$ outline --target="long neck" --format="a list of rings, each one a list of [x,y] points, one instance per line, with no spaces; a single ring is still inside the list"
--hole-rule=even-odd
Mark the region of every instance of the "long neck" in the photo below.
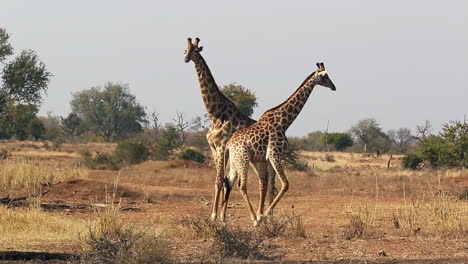
[[[198,79],[202,97],[206,108],[208,113],[210,117],[214,117],[218,114],[218,110],[216,107],[218,102],[221,102],[227,99],[222,93],[218,87],[204,58],[199,54],[195,60],[194,60],[196,72]]]
[[[264,113],[261,119],[263,119],[263,116],[273,116],[275,117],[274,121],[279,120],[280,126],[284,133],[294,121],[297,117],[303,108],[309,97],[312,91],[315,86],[315,72],[308,76],[297,90],[287,99],[282,103],[276,107],[271,109]]]
[[[208,114],[213,123],[217,120],[228,120],[234,116],[239,119],[246,120],[250,120],[250,118],[243,116],[233,102],[229,99],[221,92],[216,83],[207,64],[203,58],[199,53],[194,60],[196,72],[199,81],[199,85],[201,90],[201,94]]]

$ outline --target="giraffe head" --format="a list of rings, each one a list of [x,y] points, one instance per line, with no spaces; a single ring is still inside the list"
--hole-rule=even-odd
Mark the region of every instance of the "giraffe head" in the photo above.
[[[324,63],[317,63],[317,69],[315,73],[316,76],[315,81],[316,84],[319,85],[330,88],[333,92],[334,91],[336,90],[335,86],[331,80],[328,75],[328,72],[325,70]]]
[[[194,61],[199,57],[199,53],[202,51],[203,47],[199,47],[198,45],[200,40],[199,38],[196,38],[195,42],[193,44],[191,38],[188,38],[188,46],[185,52],[185,56],[184,59],[185,63],[187,63],[191,61],[191,60]]]

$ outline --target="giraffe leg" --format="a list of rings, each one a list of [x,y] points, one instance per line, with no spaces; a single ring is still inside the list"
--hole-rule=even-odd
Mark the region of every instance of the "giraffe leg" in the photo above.
[[[224,155],[223,151],[218,150],[216,153],[215,162],[216,169],[215,190],[213,201],[213,205],[211,217],[211,220],[214,221],[216,220],[218,211],[218,207],[220,196],[221,190],[223,189],[224,167]]]
[[[220,217],[222,222],[225,222],[227,208],[230,195],[231,192],[235,182],[237,178],[237,170],[234,163],[232,159],[230,159],[230,167],[229,176],[226,178],[224,178],[224,190],[225,194],[223,198],[221,215]]]
[[[235,164],[236,169],[239,176],[239,190],[243,198],[247,205],[251,218],[255,227],[258,225],[258,221],[247,193],[247,179],[250,159],[248,155],[248,150],[242,151],[238,151],[234,156],[231,151],[231,158]]]
[[[267,168],[268,164],[265,162],[260,162],[258,163],[254,163],[254,167],[259,179],[259,194],[260,196],[258,209],[257,214],[257,221],[261,221],[263,217],[263,215],[265,200],[267,189],[268,182],[268,178],[267,172],[268,174]]]
[[[279,178],[282,184],[282,187],[278,194],[273,201],[269,206],[264,214],[268,215],[273,208],[274,210],[274,208],[281,199],[289,187],[289,183],[287,178],[283,170],[283,168],[281,162],[281,155],[277,154],[271,153],[268,159]]]
[[[270,163],[268,161],[268,165],[267,169],[268,171],[267,180],[268,184],[267,193],[267,201],[268,205],[271,205],[275,197],[275,190],[276,192],[275,183],[275,171]],[[270,210],[269,216],[273,216],[273,210]]]

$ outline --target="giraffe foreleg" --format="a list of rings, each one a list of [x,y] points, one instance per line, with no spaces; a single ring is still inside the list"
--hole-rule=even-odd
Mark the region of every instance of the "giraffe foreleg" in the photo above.
[[[213,205],[211,217],[211,220],[214,221],[216,220],[218,211],[218,207],[219,201],[221,197],[220,194],[223,188],[224,168],[224,148],[223,150],[219,150],[216,152],[215,161],[216,172],[215,185],[215,189],[213,201]]]

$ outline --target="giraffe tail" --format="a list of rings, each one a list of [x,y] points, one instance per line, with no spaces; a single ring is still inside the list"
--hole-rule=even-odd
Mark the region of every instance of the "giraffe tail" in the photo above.
[[[224,191],[224,198],[223,203],[227,202],[229,199],[230,193],[232,189],[232,186],[229,181],[229,177],[226,175],[226,171],[227,163],[229,159],[229,148],[226,148],[224,152],[224,165],[223,163],[224,168],[223,170],[225,175],[224,175],[223,179]]]

